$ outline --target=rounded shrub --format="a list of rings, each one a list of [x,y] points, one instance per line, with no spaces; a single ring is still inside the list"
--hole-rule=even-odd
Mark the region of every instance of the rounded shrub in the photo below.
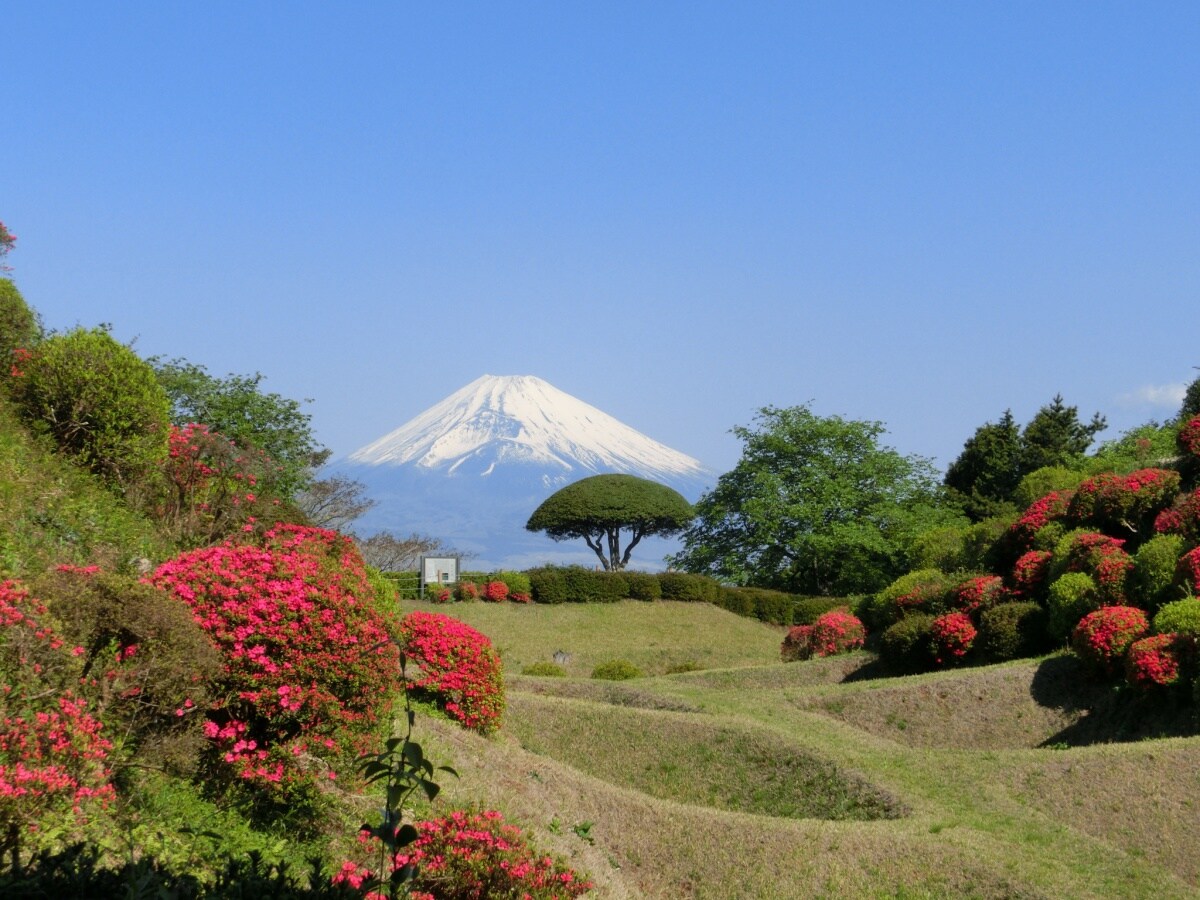
[[[546,604],[560,604],[568,601],[567,583],[560,567],[546,566],[529,570],[527,574],[530,580],[532,600],[537,603]]]
[[[708,576],[679,572],[663,572],[658,575],[663,599],[687,602],[716,602],[720,587],[717,582]]]
[[[948,595],[955,581],[947,574],[937,569],[921,569],[902,575],[885,588],[875,594],[871,601],[863,607],[867,627],[873,631],[883,630],[903,616],[916,612],[935,614],[946,611]]]
[[[900,673],[912,673],[926,671],[934,666],[934,657],[932,639],[932,629],[935,617],[927,613],[913,612],[888,627],[881,635],[879,653],[887,668]]]
[[[526,573],[518,571],[505,570],[496,573],[494,580],[502,581],[507,585],[510,596],[514,594],[523,594],[527,596],[531,594],[532,590],[530,578]]]
[[[522,669],[520,674],[529,676],[546,677],[565,677],[567,673],[564,668],[556,663],[547,661],[542,661],[526,666]]]
[[[1191,594],[1200,589],[1200,545],[1183,554],[1177,562],[1175,582],[1177,586]]]
[[[959,583],[953,590],[951,597],[951,603],[954,610],[976,617],[984,610],[999,604],[1007,599],[1008,593],[1000,576],[987,574],[974,576]]]
[[[642,677],[643,673],[637,666],[625,659],[617,659],[601,663],[594,668],[590,678],[604,680],[627,680]]]
[[[977,630],[969,615],[963,612],[950,612],[935,618],[930,627],[930,636],[935,665],[954,665],[964,661],[973,647],[977,634]]]
[[[1107,675],[1115,675],[1123,669],[1124,658],[1130,646],[1149,632],[1149,624],[1145,613],[1136,607],[1122,606],[1106,606],[1087,614],[1074,628],[1071,635],[1071,646],[1078,657],[1092,670]]]
[[[1037,469],[1022,477],[1014,493],[1013,499],[1021,508],[1027,508],[1043,497],[1055,492],[1060,494],[1072,492],[1085,476],[1082,472],[1058,466],[1049,466]]]
[[[459,602],[467,602],[479,599],[480,591],[478,584],[470,580],[460,580],[453,586],[453,599]]]
[[[42,331],[37,315],[27,304],[14,283],[9,279],[0,277],[0,381],[7,377],[20,377],[22,373],[17,351],[29,351],[40,338]]]
[[[1030,550],[1017,558],[1012,573],[1012,591],[1015,597],[1027,599],[1043,598],[1049,582],[1050,565],[1053,557],[1052,551],[1044,550]]]
[[[1180,595],[1181,591],[1174,585],[1177,565],[1184,548],[1184,538],[1177,534],[1157,534],[1142,545],[1134,556],[1134,564],[1128,580],[1128,592],[1131,598],[1146,609],[1154,610]]]
[[[1159,634],[1176,633],[1200,640],[1200,598],[1190,596],[1183,599],[1164,605],[1153,618],[1154,631]]]
[[[1056,578],[1067,572],[1086,573],[1093,578],[1102,601],[1106,605],[1124,605],[1126,580],[1133,567],[1133,558],[1123,549],[1124,541],[1099,532],[1089,531],[1072,531],[1062,538],[1056,548],[1051,564],[1051,577]]]
[[[11,379],[12,393],[24,419],[36,430],[46,430],[62,450],[110,482],[125,486],[141,477],[167,456],[169,427],[169,400],[152,367],[102,329],[78,329],[43,340],[21,363],[21,375]]]
[[[1123,475],[1109,471],[1086,479],[1077,487],[1068,512],[1075,522],[1092,525],[1105,530],[1138,533],[1153,520],[1156,514],[1169,504],[1179,489],[1180,475],[1177,471],[1155,468],[1147,468]]]
[[[798,625],[812,624],[822,615],[835,609],[848,609],[861,619],[858,610],[861,600],[857,598],[819,597],[800,597],[792,600],[792,623]]]
[[[568,602],[585,603],[616,603],[628,597],[628,586],[623,573],[589,569],[579,566],[569,566],[561,569],[566,583]]]
[[[1053,490],[1031,503],[1011,527],[1009,533],[1023,550],[1033,549],[1034,538],[1042,528],[1066,517],[1072,496],[1072,491]]]
[[[1101,595],[1093,578],[1088,574],[1081,572],[1067,572],[1050,584],[1048,598],[1048,632],[1055,641],[1065,641],[1078,622],[1086,615],[1102,605]]]
[[[1018,601],[1000,604],[983,612],[980,617],[979,632],[976,643],[977,650],[986,658],[997,661],[1003,661],[1039,655],[1047,649],[1046,622],[1047,618],[1046,610],[1034,601]]]
[[[508,584],[501,580],[489,580],[483,586],[481,594],[484,599],[490,602],[502,602],[508,599],[509,595],[509,588]]]
[[[781,646],[781,659],[785,662],[828,656],[851,651],[862,647],[865,639],[865,629],[862,622],[846,609],[830,610],[818,617],[812,625],[798,625],[790,629]]]
[[[469,729],[485,734],[500,728],[505,705],[505,695],[500,658],[486,636],[452,617],[438,613],[417,611],[406,615],[400,624],[400,641],[409,663],[415,663],[420,672],[409,676],[410,690],[430,697],[453,718]]]
[[[1160,512],[1154,522],[1155,533],[1181,535],[1189,546],[1200,542],[1200,488],[1177,496],[1172,506]]]
[[[1126,659],[1126,678],[1131,685],[1144,689],[1167,688],[1187,683],[1186,673],[1193,665],[1197,644],[1192,638],[1172,633],[1155,635],[1138,640],[1130,646]]]

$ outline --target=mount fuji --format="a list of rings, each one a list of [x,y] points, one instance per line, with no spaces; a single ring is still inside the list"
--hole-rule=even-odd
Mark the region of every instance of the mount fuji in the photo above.
[[[465,555],[464,567],[471,569],[525,568],[549,562],[594,565],[597,559],[582,542],[558,542],[524,530],[525,521],[545,498],[566,484],[594,474],[623,472],[669,485],[693,502],[716,481],[716,474],[698,461],[642,434],[613,417],[534,376],[501,376],[483,375],[404,424],[331,465],[327,470],[361,482],[375,505],[352,525],[364,537],[386,529],[403,536],[415,532],[437,538]],[[678,548],[675,541],[647,538],[639,547],[631,564],[644,568],[661,568],[664,555]]]

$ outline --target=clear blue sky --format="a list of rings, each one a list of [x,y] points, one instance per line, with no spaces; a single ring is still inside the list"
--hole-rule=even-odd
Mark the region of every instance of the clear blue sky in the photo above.
[[[187,358],[217,374],[263,372],[267,389],[306,399],[319,440],[343,456],[483,374],[533,374],[723,472],[737,462],[740,446],[727,430],[751,422],[757,408],[811,402],[815,413],[884,421],[889,445],[948,464],[977,426],[1010,408],[1022,423],[1059,391],[1086,418],[1101,410],[1117,431],[1174,413],[1200,359],[1200,10],[1196,2],[701,3],[85,2],[13,0],[0,7],[0,54],[6,79],[0,129],[0,217],[20,238],[9,259],[15,281],[51,328],[108,323],[143,354]]]

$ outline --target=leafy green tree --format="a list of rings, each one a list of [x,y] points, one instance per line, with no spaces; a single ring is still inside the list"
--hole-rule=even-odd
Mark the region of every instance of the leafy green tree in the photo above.
[[[1095,413],[1089,423],[1085,424],[1078,419],[1078,407],[1066,406],[1061,395],[1056,395],[1048,405],[1042,407],[1024,429],[1021,436],[1020,470],[1023,475],[1041,468],[1055,466],[1077,468],[1096,435],[1105,429],[1107,422],[1100,413]]]
[[[9,272],[11,268],[1,261],[10,252],[16,241],[16,235],[9,231],[2,221],[0,223],[0,272]]]
[[[9,374],[15,361],[14,352],[20,349],[28,350],[42,337],[42,329],[37,314],[30,308],[13,282],[9,279],[0,277],[0,368],[0,376]]]
[[[767,407],[760,411],[754,428],[736,427],[732,432],[745,443],[741,460],[698,502],[696,519],[682,535],[684,547],[671,561],[686,571],[709,574],[721,580],[809,594],[856,593],[880,589],[908,569],[909,551],[923,531],[962,520],[942,500],[932,463],[918,456],[904,456],[878,442],[885,429],[882,423],[816,416],[805,405],[783,409]]]
[[[693,516],[693,508],[678,492],[669,487],[649,480],[626,474],[603,474],[586,478],[568,485],[553,494],[538,507],[527,522],[526,529],[544,533],[556,541],[582,538],[597,556],[606,571],[617,571],[624,569],[635,546],[646,536],[675,534],[686,526]],[[630,534],[623,553],[621,549],[621,532],[624,528]]]
[[[984,423],[964,445],[963,451],[947,470],[943,483],[960,497],[965,510],[972,519],[977,521],[1004,511],[1011,500],[1021,476],[1020,467],[1021,445],[1019,428],[1010,410],[1006,410],[998,423]]]
[[[1190,383],[1186,390],[1184,398],[1178,417],[1178,421],[1183,423],[1200,414],[1200,375]]]
[[[303,412],[299,402],[261,389],[263,376],[257,373],[252,376],[231,374],[222,379],[212,376],[204,367],[180,359],[166,361],[151,359],[159,381],[171,402],[171,421],[179,426],[192,423],[205,424],[242,448],[264,451],[278,468],[276,476],[265,488],[284,499],[291,499],[313,485],[313,472],[328,459],[329,453],[317,444],[310,425],[311,416]]]
[[[20,363],[21,375],[11,378],[11,391],[23,418],[35,430],[50,434],[61,450],[117,487],[124,490],[167,456],[169,402],[150,365],[117,341],[103,327],[90,330],[78,328],[67,333],[54,335],[39,343]]]

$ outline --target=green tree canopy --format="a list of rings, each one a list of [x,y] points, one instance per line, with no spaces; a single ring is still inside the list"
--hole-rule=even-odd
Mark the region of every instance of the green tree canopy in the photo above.
[[[603,474],[586,478],[568,485],[551,495],[533,513],[526,526],[529,531],[544,532],[556,541],[582,538],[595,553],[606,570],[619,571],[627,565],[633,548],[646,536],[674,534],[686,526],[693,516],[693,508],[676,490],[656,482],[626,474]],[[629,539],[622,553],[621,546],[621,529],[629,531]]]
[[[998,513],[1011,499],[1021,478],[1020,463],[1021,449],[1020,430],[1010,410],[1006,410],[998,423],[988,422],[978,428],[973,436],[967,440],[959,457],[948,467],[944,480],[946,486],[957,492],[965,509],[972,519],[979,520]]]
[[[933,465],[921,457],[903,455],[877,442],[884,429],[882,423],[816,416],[805,405],[783,409],[767,407],[760,411],[754,428],[736,427],[732,432],[745,443],[741,460],[697,504],[697,517],[682,536],[684,549],[671,560],[681,568],[733,582],[807,593],[856,593],[879,589],[907,570],[908,552],[918,534],[930,528],[962,519],[942,504]]]
[[[313,471],[325,462],[330,454],[316,443],[310,424],[311,417],[302,411],[299,402],[261,389],[263,376],[257,373],[251,376],[231,374],[223,378],[214,377],[202,366],[179,359],[168,361],[152,359],[157,376],[171,402],[171,420],[176,425],[202,423],[241,447],[257,449],[267,454],[278,468],[278,474],[268,487],[281,498],[290,499],[313,484]]]
[[[1200,414],[1200,377],[1196,377],[1186,388],[1183,402],[1178,417],[1178,421],[1183,423]]]
[[[1077,406],[1066,406],[1061,395],[1056,395],[1048,405],[1042,407],[1024,429],[1021,436],[1021,471],[1023,475],[1044,467],[1059,466],[1070,468],[1078,467],[1097,434],[1106,428],[1106,419],[1099,413],[1095,413],[1089,424],[1079,421]]]

